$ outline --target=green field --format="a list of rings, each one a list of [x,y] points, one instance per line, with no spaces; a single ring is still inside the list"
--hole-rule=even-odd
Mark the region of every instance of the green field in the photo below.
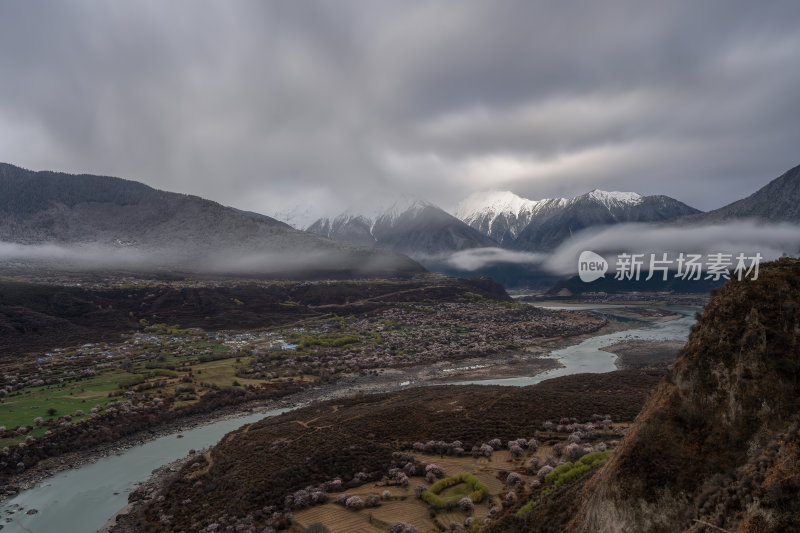
[[[235,375],[237,368],[248,366],[252,358],[246,357],[241,357],[237,363],[236,358],[223,359],[192,365],[192,371],[197,381],[223,387],[231,386],[236,382],[241,385],[258,384],[264,383],[264,380],[258,380],[239,377]]]

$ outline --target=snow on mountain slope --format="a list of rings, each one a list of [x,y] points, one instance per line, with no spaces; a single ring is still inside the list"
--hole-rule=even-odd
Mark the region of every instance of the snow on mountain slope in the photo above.
[[[595,189],[588,193],[589,198],[597,200],[609,207],[623,204],[632,205],[638,205],[642,203],[643,197],[639,194],[632,192],[606,191]]]
[[[456,211],[456,216],[470,226],[500,243],[503,247],[530,250],[552,249],[574,232],[590,226],[639,221],[660,221],[698,212],[678,201],[664,196],[651,196],[645,197],[633,192],[607,191],[596,189],[582,195],[567,199],[563,198],[536,200],[525,199],[509,191],[495,191],[474,193],[461,202]]]

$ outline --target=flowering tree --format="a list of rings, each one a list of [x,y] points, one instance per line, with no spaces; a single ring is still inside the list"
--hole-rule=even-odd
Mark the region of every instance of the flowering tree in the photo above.
[[[494,449],[491,445],[487,444],[482,444],[479,450],[481,455],[485,456],[486,457],[491,457],[492,453],[493,453]]]
[[[346,499],[345,506],[350,510],[357,511],[363,509],[365,505],[363,500],[358,496],[352,496]]]
[[[570,443],[565,450],[566,457],[569,461],[574,462],[576,461],[586,453],[583,447],[578,444],[574,443]]]
[[[460,509],[466,513],[472,513],[474,509],[474,504],[471,498],[467,496],[465,496],[458,501],[458,506],[459,504]]]
[[[537,477],[541,480],[542,479],[548,474],[554,470],[553,466],[548,465],[544,465],[546,466],[541,467],[537,473]]]
[[[521,475],[516,472],[512,472],[508,474],[506,480],[506,484],[512,487],[519,485],[522,481]]]

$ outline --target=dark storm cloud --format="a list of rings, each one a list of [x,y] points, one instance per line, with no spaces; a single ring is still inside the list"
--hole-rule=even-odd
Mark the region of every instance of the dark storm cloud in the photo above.
[[[242,208],[271,213],[306,202],[320,211],[342,208],[356,199],[389,189],[419,195],[450,207],[473,190],[503,188],[533,198],[580,193],[595,187],[672,195],[696,207],[710,209],[747,195],[798,162],[800,70],[795,67],[800,44],[800,4],[793,1],[763,3],[720,1],[698,2],[476,2],[354,2],[158,1],[132,2],[18,0],[0,4],[0,160],[32,168],[119,175],[166,189],[197,194]]]

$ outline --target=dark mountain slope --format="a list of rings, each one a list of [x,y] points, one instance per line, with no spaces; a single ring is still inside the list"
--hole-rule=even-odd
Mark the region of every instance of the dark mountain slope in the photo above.
[[[495,241],[434,205],[420,200],[404,199],[372,215],[356,213],[351,210],[340,215],[333,219],[321,218],[309,227],[308,231],[339,241],[387,249],[406,254],[423,262],[428,258],[471,248],[498,246]]]
[[[800,164],[772,181],[751,195],[745,198],[713,211],[686,219],[694,223],[709,223],[738,218],[752,218],[772,222],[800,222]]]
[[[98,266],[137,269],[173,269],[222,273],[247,273],[285,275],[306,275],[313,273],[336,276],[421,271],[421,267],[407,258],[396,254],[338,243],[296,230],[272,218],[231,208],[197,197],[156,190],[137,182],[107,177],[31,171],[0,163],[0,241],[29,245],[52,244],[69,247],[74,252],[60,252],[57,261],[51,257],[51,266]],[[16,249],[24,261],[26,249]],[[48,258],[45,251],[38,258],[46,263]]]
[[[391,225],[379,219],[373,231],[377,238],[377,246],[393,250],[413,256],[423,257],[427,255],[435,255],[472,248],[497,246],[497,243],[435,206],[429,205],[411,214],[407,212],[400,215]]]

